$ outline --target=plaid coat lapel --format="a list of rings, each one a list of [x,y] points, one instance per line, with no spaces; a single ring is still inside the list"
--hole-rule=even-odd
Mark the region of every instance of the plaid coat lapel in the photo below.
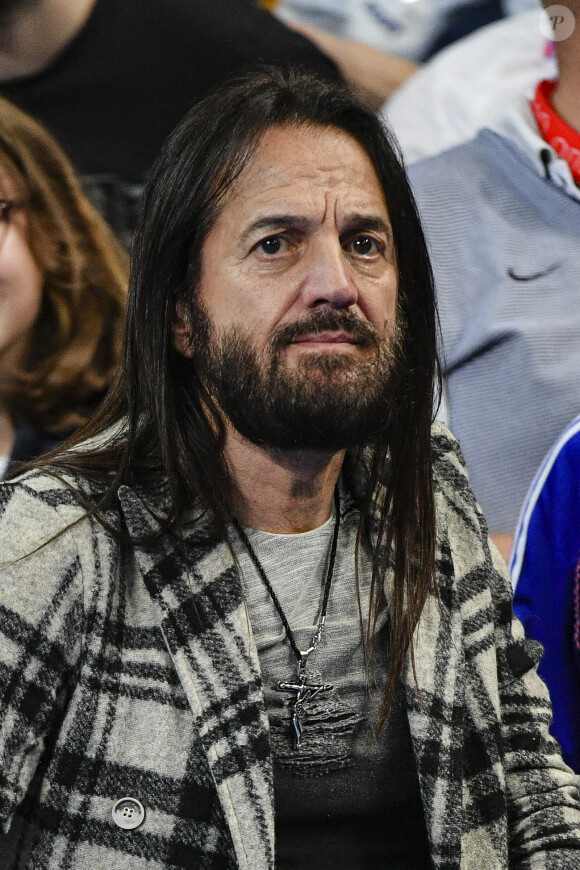
[[[272,773],[267,718],[263,698],[257,653],[250,630],[238,574],[227,545],[212,539],[207,524],[200,522],[187,529],[182,544],[161,535],[153,547],[137,549],[135,555],[138,568],[157,609],[162,632],[193,714],[212,772],[231,834],[240,868],[244,870],[269,870],[273,867],[274,829]],[[141,499],[127,486],[119,489],[119,500],[129,533],[134,539],[157,530],[158,524]]]
[[[432,849],[432,856],[436,870],[459,870],[461,863],[461,833],[463,824],[462,767],[463,748],[464,684],[461,646],[454,642],[461,630],[457,613],[453,614],[443,608],[435,596],[431,595],[427,599],[415,637],[414,674],[411,660],[407,660],[403,675],[409,722],[422,795],[425,818]]]

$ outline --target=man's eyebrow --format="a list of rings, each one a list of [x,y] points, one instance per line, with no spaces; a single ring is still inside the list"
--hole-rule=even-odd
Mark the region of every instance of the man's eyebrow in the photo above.
[[[284,229],[289,229],[306,230],[310,222],[305,218],[300,216],[288,214],[274,214],[265,216],[253,222],[245,229],[240,238],[240,241],[242,245],[252,236],[264,230],[269,230],[274,231]]]
[[[311,222],[303,216],[289,214],[272,214],[260,218],[251,223],[244,231],[239,239],[242,246],[253,236],[264,230],[274,232],[278,230],[293,230],[306,232]],[[342,232],[351,232],[357,230],[366,230],[384,233],[387,237],[392,238],[392,229],[390,223],[380,216],[357,213],[348,217]]]
[[[391,224],[383,218],[375,215],[367,215],[358,213],[350,216],[346,222],[345,228],[342,232],[347,232],[359,229],[363,229],[377,232],[381,232],[391,238],[393,234]]]

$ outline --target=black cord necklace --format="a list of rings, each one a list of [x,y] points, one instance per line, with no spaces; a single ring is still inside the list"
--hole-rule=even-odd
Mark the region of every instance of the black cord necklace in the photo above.
[[[233,519],[234,526],[269,594],[279,615],[285,630],[286,636],[297,661],[297,680],[293,682],[279,682],[275,688],[279,691],[295,694],[291,721],[296,749],[300,749],[302,741],[302,721],[306,713],[306,704],[317,695],[331,691],[334,685],[309,682],[306,667],[309,656],[315,651],[321,640],[325,624],[329,597],[333,576],[340,523],[340,497],[336,488],[335,493],[335,507],[336,517],[329,555],[324,590],[322,607],[317,629],[311,639],[309,647],[305,650],[300,650],[282,607],[261,563],[250,542],[246,533],[237,520]]]

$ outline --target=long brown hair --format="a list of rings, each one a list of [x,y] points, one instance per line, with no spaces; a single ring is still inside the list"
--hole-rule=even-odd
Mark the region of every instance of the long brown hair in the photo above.
[[[128,256],[84,194],[69,161],[51,136],[40,124],[0,97],[0,166],[24,204],[27,220],[27,242],[44,278],[40,312],[32,328],[28,348],[3,397],[15,419],[22,416],[46,432],[74,429],[86,420],[108,387],[120,359],[123,320],[128,278]]]
[[[112,503],[120,483],[147,487],[152,474],[160,471],[169,493],[162,527],[167,531],[177,530],[186,510],[194,506],[213,515],[218,533],[224,535],[232,515],[229,480],[222,453],[224,434],[221,418],[192,363],[174,349],[172,325],[177,301],[187,308],[199,279],[201,246],[232,184],[250,160],[265,131],[272,125],[312,125],[338,128],[357,140],[371,159],[384,192],[392,225],[399,273],[398,314],[402,333],[398,367],[393,374],[397,398],[388,424],[377,443],[366,445],[359,458],[367,460],[366,485],[358,498],[361,514],[359,536],[371,541],[373,557],[371,623],[381,604],[386,571],[394,569],[394,594],[389,603],[391,630],[389,675],[382,720],[386,716],[406,654],[412,646],[412,636],[434,578],[435,526],[432,473],[431,436],[435,386],[438,378],[437,321],[432,274],[421,226],[396,144],[381,122],[343,87],[303,73],[266,70],[238,78],[198,104],[171,135],[153,169],[145,193],[134,246],[122,370],[103,408],[71,443],[77,445],[83,438],[98,436],[98,444],[51,458],[49,468],[79,472],[103,486],[104,496],[97,504],[99,511]],[[123,419],[122,430],[106,437],[107,428]]]

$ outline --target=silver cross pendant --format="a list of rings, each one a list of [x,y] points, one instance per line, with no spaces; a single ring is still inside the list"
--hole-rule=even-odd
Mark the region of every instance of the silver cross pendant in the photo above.
[[[306,714],[309,702],[319,694],[331,691],[333,688],[333,684],[318,684],[308,682],[304,660],[304,664],[300,663],[298,669],[298,678],[296,682],[279,682],[277,686],[278,691],[297,693],[292,708],[292,717],[291,722],[294,735],[295,749],[299,750],[301,748],[303,727],[302,722]]]

